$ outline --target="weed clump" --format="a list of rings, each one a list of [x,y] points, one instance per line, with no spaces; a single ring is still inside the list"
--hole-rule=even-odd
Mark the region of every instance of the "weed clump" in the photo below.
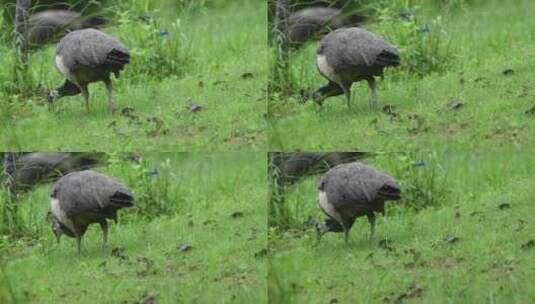
[[[150,17],[143,18],[125,12],[119,16],[119,32],[125,44],[129,46],[132,56],[132,60],[131,64],[128,68],[130,75],[133,75],[133,79],[150,75],[156,79],[160,80],[173,75],[182,76],[187,68],[193,61],[194,57],[190,49],[190,43],[186,36],[182,31],[182,23],[180,18],[169,24],[165,25],[158,19]]]
[[[450,67],[455,58],[455,52],[451,38],[445,29],[440,14],[427,22],[419,16],[420,7],[416,6],[406,7],[400,10],[391,7],[377,8],[377,14],[379,21],[379,32],[383,33],[398,49],[400,54],[402,70],[419,77],[434,73],[443,73]]]
[[[172,189],[170,170],[170,160],[168,159],[160,164],[158,168],[152,167],[148,161],[142,158],[134,162],[130,162],[128,166],[125,166],[124,161],[118,155],[110,154],[109,167],[111,171],[121,171],[121,176],[124,176],[124,181],[130,188],[134,194],[135,200],[132,210],[136,215],[150,220],[165,215],[173,215],[177,210],[176,199]]]
[[[392,175],[400,182],[402,189],[402,201],[403,205],[417,211],[430,207],[438,207],[444,204],[447,200],[449,194],[447,178],[438,161],[436,153],[431,153],[427,155],[418,155],[415,153],[404,153],[394,157],[389,156],[390,167]]]

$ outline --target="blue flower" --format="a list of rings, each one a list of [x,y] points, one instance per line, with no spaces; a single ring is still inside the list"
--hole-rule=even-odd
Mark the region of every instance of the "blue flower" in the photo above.
[[[160,37],[165,38],[166,38],[170,36],[170,32],[166,29],[163,30],[159,32]]]
[[[430,27],[426,24],[425,24],[420,28],[420,32],[423,33],[429,33],[430,31]]]
[[[414,165],[416,166],[414,167],[421,168],[426,167],[426,165],[425,161],[421,160],[417,160],[419,161],[416,161]]]
[[[150,170],[147,173],[147,175],[151,177],[158,176],[159,174],[159,172],[157,168],[154,168]]]

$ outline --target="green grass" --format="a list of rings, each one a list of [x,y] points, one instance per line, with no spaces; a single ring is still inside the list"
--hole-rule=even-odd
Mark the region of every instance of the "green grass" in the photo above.
[[[387,203],[387,214],[378,221],[375,243],[368,242],[369,226],[365,218],[357,221],[351,232],[349,245],[345,245],[342,234],[326,234],[318,246],[314,229],[305,224],[309,216],[320,220],[325,217],[317,206],[317,178],[310,178],[293,189],[287,199],[296,229],[283,232],[274,227],[269,231],[269,298],[274,303],[335,303],[367,303],[395,303],[399,300],[421,303],[531,303],[535,297],[535,292],[531,283],[535,278],[533,259],[535,228],[531,224],[535,219],[532,206],[535,196],[529,189],[534,188],[535,158],[531,153],[510,149],[498,149],[492,152],[426,154],[413,155],[412,161],[424,160],[427,165],[415,170],[437,170],[438,190],[443,190],[443,195],[436,197],[438,205],[417,212],[407,207],[414,204],[406,197],[399,203]],[[368,162],[398,178],[404,191],[411,188],[415,179],[406,176],[398,154],[384,154]],[[459,240],[450,244],[443,240],[448,236],[455,236]]]
[[[417,11],[418,22],[404,26],[393,19],[365,26],[400,47],[403,56],[414,56],[400,68],[388,70],[378,84],[379,104],[391,106],[392,112],[373,112],[369,107],[370,92],[365,83],[354,84],[353,108],[348,110],[343,96],[327,99],[322,110],[310,102],[300,106],[298,89],[312,92],[327,82],[315,69],[315,43],[291,54],[291,84],[296,94],[272,93],[266,106],[270,51],[266,41],[266,0],[168,2],[159,9],[150,0],[109,1],[114,23],[103,30],[116,36],[131,49],[132,61],[115,85],[117,114],[108,114],[103,84],[92,85],[91,113],[86,114],[81,96],[62,98],[51,113],[40,94],[64,81],[53,65],[54,46],[35,51],[31,56],[28,88],[17,93],[11,74],[15,55],[11,43],[0,34],[0,124],[0,146],[5,151],[108,151],[111,164],[95,169],[122,180],[136,194],[135,208],[121,211],[119,224],[111,224],[108,252],[102,252],[99,225],[92,226],[84,238],[81,257],[77,255],[75,241],[64,236],[59,246],[45,218],[48,208],[50,184],[42,185],[21,196],[17,218],[10,219],[10,232],[2,222],[0,238],[0,303],[150,303],[152,296],[159,303],[483,303],[531,303],[535,299],[534,234],[535,143],[535,61],[535,21],[530,14],[535,8],[535,1],[487,1],[447,0],[442,8],[427,6]],[[403,192],[403,201],[387,204],[386,217],[378,216],[375,243],[368,242],[369,225],[365,219],[357,220],[346,246],[341,234],[326,234],[318,245],[309,220],[325,218],[317,205],[317,175],[291,187],[285,199],[288,217],[289,229],[268,226],[266,155],[262,153],[211,153],[215,151],[379,151],[376,157],[363,160],[399,179]],[[142,164],[128,163],[119,156],[126,150],[144,155]],[[428,22],[434,40],[414,36],[414,29]],[[147,13],[156,19],[146,24],[137,17]],[[193,114],[186,107],[193,102],[203,107]],[[407,72],[408,66],[422,71],[420,77]],[[392,1],[391,6],[401,7],[412,1]],[[393,17],[396,13],[385,8],[379,15]],[[437,46],[448,46],[439,55],[432,52]],[[451,101],[460,101],[461,106],[452,110]],[[179,250],[184,243],[192,247],[188,252]],[[434,58],[444,59],[444,65],[433,62]],[[148,175],[156,167],[159,175]],[[169,36],[158,35],[168,29]],[[119,247],[121,255],[111,253]]]
[[[343,96],[330,98],[325,101],[322,111],[311,102],[303,106],[298,103],[299,96],[273,96],[268,105],[270,117],[269,140],[272,149],[312,151],[322,150],[335,151],[357,150],[378,151],[403,151],[419,149],[440,150],[446,146],[465,149],[485,149],[494,147],[515,145],[534,148],[532,139],[535,132],[535,121],[532,114],[524,113],[535,106],[533,101],[535,94],[533,83],[535,67],[531,59],[535,53],[535,20],[527,16],[535,7],[534,1],[489,1],[477,6],[466,6],[453,12],[426,9],[420,19],[430,24],[431,31],[437,30],[429,21],[441,15],[441,28],[447,32],[442,39],[452,50],[447,57],[451,59],[450,66],[441,74],[432,73],[420,78],[411,76],[402,69],[387,69],[384,80],[377,82],[380,106],[390,105],[394,107],[395,117],[386,113],[372,111],[369,106],[370,92],[365,82],[354,84],[353,91],[352,110],[348,110]],[[315,44],[311,43],[303,50],[291,55],[291,71],[296,86],[311,92],[328,82],[317,72],[315,65]],[[394,25],[379,23],[365,26],[395,44],[401,44]],[[460,100],[464,105],[455,111],[447,106],[454,100]],[[511,68],[513,73],[506,76],[502,72]]]
[[[265,42],[265,4],[261,1],[243,0],[213,7],[203,7],[182,12],[176,7],[176,14],[154,11],[145,12],[135,9],[122,11],[115,17],[113,26],[103,29],[121,40],[131,51],[132,59],[119,80],[114,81],[116,105],[120,111],[113,115],[107,111],[105,90],[102,83],[90,85],[91,97],[91,113],[87,115],[82,96],[66,97],[59,100],[54,113],[50,112],[39,94],[27,96],[13,93],[8,89],[0,90],[2,124],[0,130],[0,146],[7,150],[118,151],[208,151],[263,150],[266,144],[264,112],[266,112],[265,96],[267,48]],[[64,80],[54,66],[54,45],[33,53],[29,62],[32,83],[49,89],[59,86]],[[0,59],[0,64],[5,67],[0,73],[0,87],[10,88],[14,55],[12,45],[0,44],[0,52],[7,54]],[[154,24],[145,24],[137,17],[142,14],[155,15]],[[200,111],[193,113],[187,109],[192,102],[203,107]],[[121,109],[131,108],[136,119],[121,114]],[[168,37],[160,37],[158,33],[166,29],[171,33]]]
[[[111,224],[108,253],[101,252],[101,233],[98,225],[90,227],[82,242],[82,255],[78,256],[74,239],[63,237],[58,247],[45,217],[48,206],[50,185],[43,185],[24,195],[19,204],[27,236],[16,239],[4,234],[0,242],[0,299],[11,299],[5,282],[9,282],[17,303],[132,303],[143,300],[146,295],[154,295],[158,303],[266,303],[266,266],[264,254],[266,246],[266,190],[265,155],[260,153],[170,154],[146,154],[147,165],[141,166],[120,161],[97,170],[115,177],[131,187],[137,200],[134,208],[120,211],[118,225]],[[126,259],[118,258],[109,252],[114,248],[123,248]],[[147,202],[160,205],[164,213],[151,212]],[[146,172],[157,167],[160,175],[148,178]],[[184,253],[179,249],[183,243],[192,247]]]

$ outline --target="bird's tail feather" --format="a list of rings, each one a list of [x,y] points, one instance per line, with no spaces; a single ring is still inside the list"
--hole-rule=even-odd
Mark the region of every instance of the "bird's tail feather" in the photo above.
[[[113,49],[107,56],[105,62],[106,65],[108,65],[115,75],[117,77],[119,76],[119,72],[124,68],[124,66],[130,62],[130,55],[127,53],[117,49]]]
[[[382,66],[382,67],[391,66],[396,66],[400,65],[400,58],[398,54],[385,50],[383,50],[376,58],[375,65]]]
[[[378,194],[379,196],[385,200],[397,200],[401,199],[401,191],[399,188],[390,186],[389,185],[385,185],[379,189]]]
[[[115,207],[122,208],[129,207],[133,206],[133,196],[129,193],[124,192],[120,191],[117,191],[111,198],[110,200]]]

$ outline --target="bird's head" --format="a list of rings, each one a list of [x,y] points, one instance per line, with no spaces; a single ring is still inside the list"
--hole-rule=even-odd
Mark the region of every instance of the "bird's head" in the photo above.
[[[53,103],[59,98],[59,94],[58,90],[52,90],[45,93],[45,99],[49,106],[49,110],[53,110]]]
[[[325,98],[322,94],[322,93],[318,91],[314,92],[310,92],[303,89],[301,89],[299,93],[300,98],[299,98],[298,102],[302,105],[306,103],[311,100],[315,103],[321,106],[322,102]]]
[[[344,230],[343,226],[337,221],[331,218],[328,218],[327,220],[319,222],[314,220],[312,220],[312,222],[316,230],[318,243],[321,241],[321,238],[325,233],[330,232],[343,232]]]
[[[330,231],[328,226],[325,221],[321,221],[321,222],[314,219],[311,219],[310,222],[314,227],[316,231],[317,238],[317,242],[318,244],[321,240],[321,237],[326,233]]]
[[[45,93],[45,98],[48,103],[52,103],[56,101],[58,99],[59,95],[59,94],[58,90],[51,90]]]
[[[64,225],[49,211],[47,217],[51,225],[52,230],[58,242],[59,243],[61,235],[65,234],[66,235],[70,237],[76,237],[76,236],[69,228]]]
[[[315,225],[317,236],[318,244],[321,240],[321,237],[326,233],[330,231],[328,226],[324,220],[323,222],[319,222]]]

